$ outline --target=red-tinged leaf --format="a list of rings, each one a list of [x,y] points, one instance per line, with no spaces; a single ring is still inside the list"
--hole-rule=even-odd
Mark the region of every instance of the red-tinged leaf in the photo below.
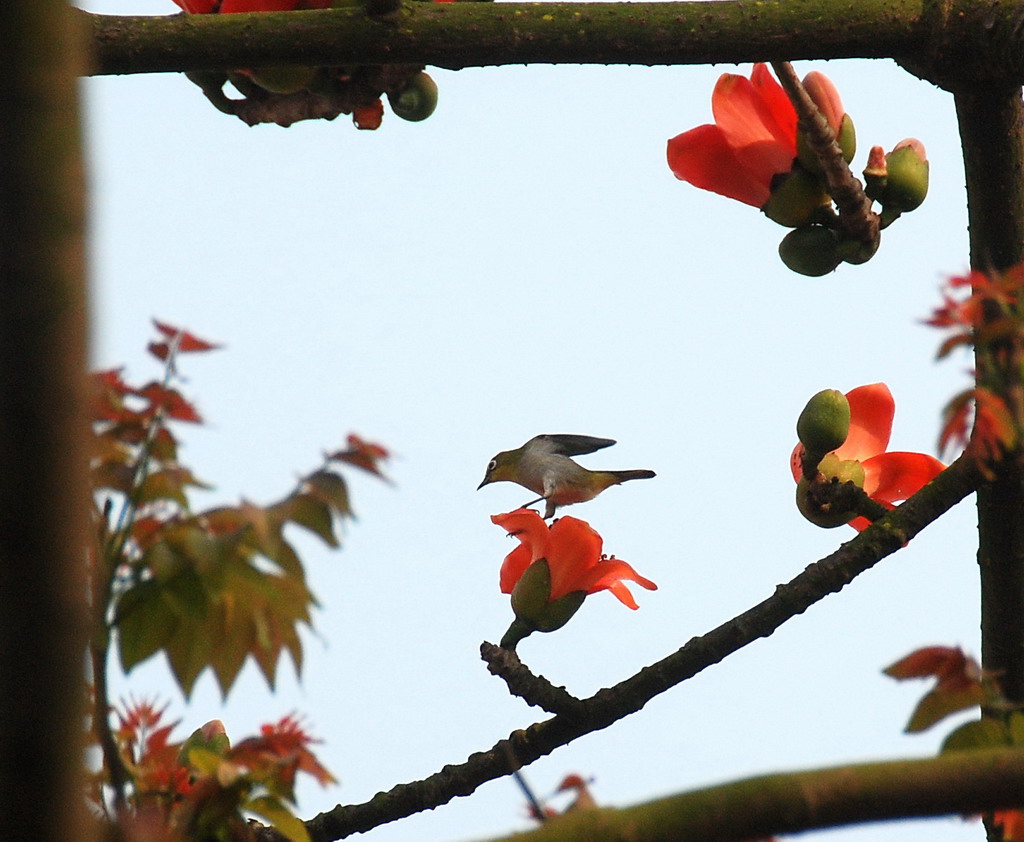
[[[980,387],[974,390],[975,404],[975,437],[981,437],[992,453],[997,454],[1004,450],[1010,450],[1015,446],[1018,436],[1018,431],[1012,414],[1004,399],[988,390]]]
[[[150,454],[152,458],[162,462],[173,462],[177,461],[178,444],[177,440],[167,427],[162,426],[156,433],[151,442],[150,447]]]
[[[934,689],[920,700],[904,730],[908,733],[916,733],[927,729],[951,714],[981,705],[985,700],[985,692],[981,686],[979,684],[947,689]]]
[[[116,463],[107,463],[95,466],[91,469],[90,476],[93,490],[108,489],[127,495],[131,489],[135,471],[128,465]]]
[[[151,412],[163,411],[164,416],[171,419],[195,423],[202,423],[201,417],[192,405],[175,389],[166,387],[156,382],[150,382],[140,389],[138,394],[149,402]]]
[[[124,410],[116,422],[103,431],[104,435],[109,435],[128,445],[138,445],[147,439],[152,422],[152,418],[131,410]]]
[[[135,519],[131,524],[130,533],[132,540],[137,547],[144,550],[159,538],[160,533],[166,522],[159,518],[152,516],[143,516]]]
[[[160,500],[172,500],[187,509],[188,503],[187,497],[184,492],[187,481],[184,475],[184,469],[168,469],[149,473],[136,493],[136,500],[140,503],[148,503]]]
[[[300,580],[304,579],[304,570],[300,559],[291,546],[284,540],[282,531],[285,519],[282,513],[275,510],[261,507],[244,501],[239,508],[223,512],[233,511],[243,518],[250,529],[253,548],[279,566],[287,575]],[[230,515],[219,515],[226,522]]]
[[[348,446],[346,450],[336,452],[328,456],[329,460],[339,461],[352,465],[379,477],[387,483],[392,481],[381,472],[379,463],[389,458],[389,451],[379,444],[366,441],[354,434],[350,434],[347,438]]]
[[[946,406],[943,411],[943,427],[940,434],[939,445],[939,450],[944,453],[953,447],[963,448],[968,440],[968,431],[973,405],[973,390],[967,390],[955,396]]]
[[[966,723],[957,728],[946,737],[940,749],[940,753],[1002,747],[1009,745],[1010,741],[1006,726],[998,720],[988,717]]]
[[[164,361],[168,358],[170,351],[169,343],[161,342],[151,342],[147,344],[147,351],[159,360]]]
[[[179,343],[178,348],[179,352],[200,352],[218,349],[223,346],[202,339],[189,332],[154,319],[153,323],[157,330],[170,340],[174,340],[177,336]]]
[[[966,673],[966,664],[970,661],[960,647],[931,646],[916,650],[883,670],[884,674],[899,680],[910,678],[937,677],[957,672]]]
[[[90,377],[92,400],[90,416],[94,422],[116,419],[124,406],[125,398],[129,395],[134,393],[133,389],[121,378],[122,368],[93,373]]]
[[[958,333],[948,338],[941,343],[936,355],[937,360],[944,358],[956,348],[962,345],[969,346],[973,343],[970,334]]]
[[[339,546],[333,527],[333,522],[330,510],[325,503],[309,494],[305,493],[296,493],[269,508],[284,519],[296,523],[319,537],[329,546],[333,548]]]
[[[347,485],[343,477],[331,471],[320,470],[306,477],[303,483],[309,492],[326,504],[339,516],[349,517],[353,515],[349,502],[349,495]]]

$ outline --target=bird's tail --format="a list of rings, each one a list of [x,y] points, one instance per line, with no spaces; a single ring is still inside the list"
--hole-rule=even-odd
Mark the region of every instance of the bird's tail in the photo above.
[[[631,480],[652,478],[656,476],[655,472],[651,470],[641,469],[635,470],[607,471],[611,475],[615,478],[615,484],[619,484]]]

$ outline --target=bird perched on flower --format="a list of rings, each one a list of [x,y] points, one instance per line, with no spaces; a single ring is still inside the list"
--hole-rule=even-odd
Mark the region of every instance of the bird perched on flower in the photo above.
[[[478,489],[490,483],[503,481],[514,482],[542,496],[526,505],[531,505],[542,499],[546,501],[545,519],[552,517],[558,507],[591,500],[607,488],[630,480],[652,478],[656,475],[654,471],[644,469],[612,471],[590,470],[577,464],[571,457],[591,453],[615,444],[615,440],[572,434],[541,434],[533,438],[517,449],[498,453],[489,463],[485,476]]]

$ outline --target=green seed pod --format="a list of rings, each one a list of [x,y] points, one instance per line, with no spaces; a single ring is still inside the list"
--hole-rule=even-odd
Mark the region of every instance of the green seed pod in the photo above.
[[[422,72],[410,80],[409,84],[397,94],[388,94],[389,105],[394,113],[399,117],[405,120],[415,122],[427,119],[435,110],[438,98],[438,89],[436,84],[428,74]]]
[[[511,596],[512,608],[518,620],[528,628],[543,632],[553,631],[565,625],[581,606],[586,596],[585,591],[574,591],[554,601],[550,601],[550,569],[546,559],[539,559],[530,565],[517,582]]]
[[[814,504],[810,496],[811,483],[805,478],[801,478],[797,484],[796,501],[797,507],[801,514],[810,522],[822,528],[834,528],[844,525],[854,518],[857,514],[849,512],[836,512],[826,510]]]
[[[826,389],[813,396],[808,402],[798,418],[796,427],[799,440],[810,454],[819,454],[823,456],[841,446],[845,441],[849,432],[851,417],[850,406],[845,394],[833,389]]]
[[[787,267],[800,274],[815,277],[822,276],[834,270],[841,261],[838,249],[838,239],[832,230],[819,225],[811,225],[798,228],[788,233],[781,242],[779,248],[780,257]]]
[[[819,178],[800,166],[796,167],[773,184],[771,196],[762,210],[768,218],[783,226],[795,228],[812,223],[818,216],[821,209],[830,204],[831,200]]]

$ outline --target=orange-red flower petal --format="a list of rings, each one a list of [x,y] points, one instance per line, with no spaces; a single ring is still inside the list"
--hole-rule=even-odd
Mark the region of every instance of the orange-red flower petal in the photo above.
[[[889,442],[895,411],[895,401],[886,384],[876,383],[855,388],[846,394],[851,410],[851,420],[850,431],[844,444],[834,452],[841,459],[862,461],[885,451]]]
[[[632,581],[647,589],[656,590],[656,584],[641,576],[626,562],[614,558],[608,559],[602,555],[603,539],[587,522],[573,517],[561,517],[549,527],[536,511],[519,508],[513,512],[491,516],[491,520],[519,540],[521,544],[506,556],[500,571],[500,586],[503,593],[511,593],[522,575],[533,562],[542,558],[547,560],[551,584],[549,601],[554,601],[570,593],[581,591],[589,594],[608,589],[624,604],[633,609],[638,607],[624,582]]]
[[[712,107],[715,123],[701,126],[672,138],[668,143],[668,163],[676,177],[699,187],[760,208],[769,200],[771,179],[777,174],[790,171],[796,152],[796,114],[780,85],[771,75],[766,65],[760,63],[755,66],[750,79],[737,74],[722,74],[712,94]]]

